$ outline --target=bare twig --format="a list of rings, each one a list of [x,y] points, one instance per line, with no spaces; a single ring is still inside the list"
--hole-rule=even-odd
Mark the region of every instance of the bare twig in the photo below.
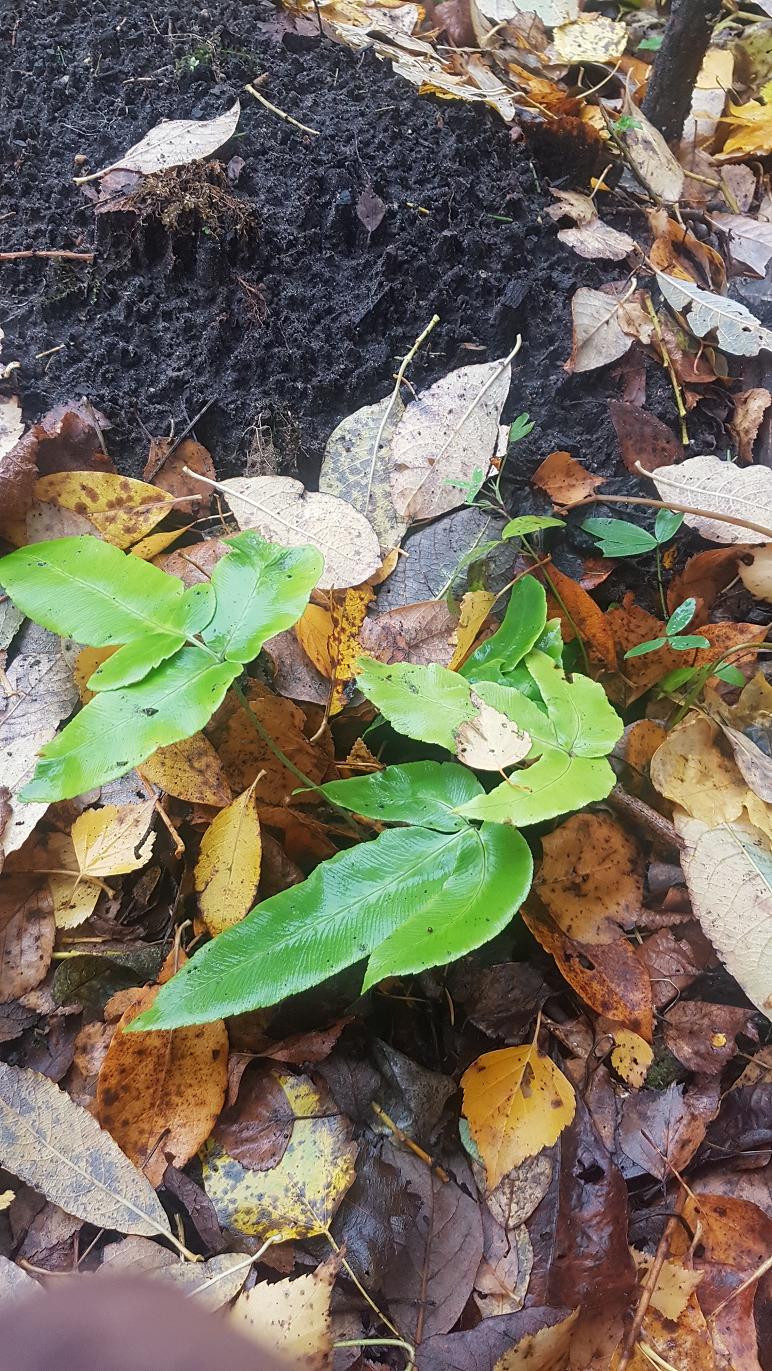
[[[687,1191],[682,1189],[677,1200],[674,1214],[666,1224],[659,1242],[656,1253],[643,1282],[638,1303],[633,1320],[623,1342],[616,1371],[626,1371],[634,1349],[638,1341],[644,1319],[656,1287],[659,1276],[669,1251],[672,1236],[687,1199]]]
[[[10,261],[24,259],[54,259],[92,262],[95,256],[95,252],[81,252],[66,250],[30,250],[0,252],[0,261]]]
[[[440,316],[435,313],[429,323],[418,337],[402,361],[397,373],[393,390],[379,427],[373,447],[371,456],[366,499],[362,513],[367,517],[370,504],[375,467],[379,448],[389,418],[399,397],[400,389],[407,367],[425,340],[440,321]]]
[[[267,109],[274,114],[286,122],[304,132],[316,136],[320,136],[320,131],[303,124],[276,106],[260,93],[256,89],[253,84],[245,84],[245,90]]]
[[[645,832],[657,845],[668,850],[679,850],[685,845],[671,822],[642,800],[626,792],[620,785],[616,785],[607,797],[606,803],[623,817]]]
[[[443,1183],[448,1183],[450,1178],[447,1172],[440,1166],[434,1162],[431,1156],[405,1133],[377,1103],[373,1102],[371,1106],[373,1111],[377,1117],[394,1135],[399,1141],[430,1168]]]

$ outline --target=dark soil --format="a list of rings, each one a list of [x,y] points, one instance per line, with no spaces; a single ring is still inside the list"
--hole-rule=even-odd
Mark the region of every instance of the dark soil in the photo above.
[[[614,267],[584,262],[560,244],[543,208],[548,196],[527,150],[490,110],[423,97],[370,54],[357,56],[327,40],[316,47],[286,31],[288,21],[269,4],[216,0],[202,11],[162,0],[91,0],[29,0],[15,20],[8,19],[4,121],[10,144],[0,225],[0,248],[94,248],[93,264],[32,260],[2,265],[5,301],[5,361],[16,359],[25,419],[33,420],[58,402],[86,395],[111,421],[110,448],[125,472],[141,473],[149,433],[179,432],[211,401],[196,430],[223,474],[244,471],[249,452],[268,443],[267,461],[313,482],[326,436],[345,413],[386,393],[397,362],[436,310],[442,321],[411,373],[419,385],[457,366],[501,355],[524,333],[507,417],[528,409],[537,427],[516,452],[524,476],[554,448],[565,448],[603,474],[622,472],[604,399],[619,392],[619,380],[600,373],[571,378],[562,369],[570,350],[570,299],[576,287],[614,278]],[[132,210],[100,214],[72,175],[108,164],[162,118],[211,117],[240,94],[243,108],[237,135],[212,163],[158,177]],[[243,93],[244,82],[262,77],[260,88],[273,103],[321,132],[319,138],[297,132]],[[383,222],[370,235],[356,215],[357,198],[370,186],[388,206]],[[672,422],[672,394],[653,368],[647,406]],[[234,185],[223,168],[235,156],[244,163]]]

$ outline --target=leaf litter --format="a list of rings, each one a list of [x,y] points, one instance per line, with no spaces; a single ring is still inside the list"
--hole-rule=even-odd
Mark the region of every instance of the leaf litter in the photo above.
[[[772,147],[758,89],[728,100],[707,58],[692,109],[712,215],[707,238],[662,206],[689,204],[686,138],[670,150],[638,106],[647,68],[623,18],[583,12],[569,0],[460,5],[485,55],[441,48],[416,7],[322,7],[325,28],[357,50],[366,45],[429,95],[488,102],[509,124],[553,98],[557,120],[584,119],[647,216],[624,215],[599,171],[553,191],[557,240],[607,273],[574,294],[570,385],[617,367],[619,398],[610,404],[623,462],[586,469],[570,451],[547,452],[511,485],[518,440],[498,441],[522,358],[473,362],[416,391],[404,383],[347,416],[329,436],[318,491],[286,475],[229,476],[222,484],[200,443],[136,481],[118,474],[77,406],[22,433],[14,406],[2,431],[3,531],[11,547],[83,533],[199,584],[231,576],[233,522],[281,547],[315,547],[324,566],[304,615],[276,632],[243,688],[251,718],[234,692],[193,736],[158,748],[126,777],[50,805],[17,799],[38,755],[77,705],[119,666],[63,650],[57,638],[9,618],[3,747],[7,760],[1,887],[3,1051],[0,1161],[73,1223],[131,1236],[94,1246],[91,1266],[136,1262],[230,1315],[254,1338],[327,1367],[336,1337],[335,1296],[346,1295],[362,1338],[385,1341],[362,1362],[410,1352],[418,1367],[565,1368],[593,1365],[742,1365],[755,1354],[753,1306],[769,1221],[757,1204],[699,1188],[701,1158],[719,1153],[744,1066],[768,1036],[770,908],[770,717],[763,653],[772,530],[760,447],[769,392],[746,362],[769,350],[770,330],[727,288],[724,267],[763,276],[769,232],[755,184],[739,209],[743,178],[723,174]],[[394,766],[458,767],[449,753],[483,778],[448,804],[423,772],[424,831],[446,841],[467,818],[524,823],[537,880],[521,919],[503,921],[495,954],[458,944],[452,974],[401,949],[395,973],[376,942],[367,993],[345,963],[321,995],[288,978],[287,1003],[142,1034],[123,1031],[159,997],[164,970],[109,960],[109,939],[131,954],[168,938],[173,922],[218,946],[258,903],[291,893],[326,862],[380,840],[399,800],[382,780]],[[570,526],[575,506],[624,499],[647,471],[664,505],[688,505],[685,556],[677,529],[649,562],[615,543],[608,588]],[[590,738],[605,691],[659,730],[657,746],[614,744],[616,777],[536,811],[555,742],[571,777],[605,766],[605,741]],[[216,120],[163,122],[112,165],[145,175],[215,153],[236,130],[239,104]],[[532,567],[543,583],[544,614],[519,657],[504,597]],[[672,392],[671,427],[631,398],[634,368],[654,369]],[[566,64],[621,62],[627,89],[593,97]],[[443,765],[394,751],[414,697],[426,715],[415,736],[442,751]],[[746,466],[686,445],[690,426],[708,414]],[[706,639],[674,647],[666,622],[691,597]],[[171,1205],[202,1264],[168,1265],[173,1235],[155,1190]],[[402,593],[421,567],[418,537],[428,532],[441,573],[422,597]],[[562,711],[580,674],[594,687],[572,733]],[[370,235],[392,207],[373,190],[355,210]],[[3,1290],[29,1283],[20,1240],[0,1272]],[[484,510],[493,536],[452,543],[469,511]],[[662,1196],[684,1214],[681,1229],[662,1218]],[[699,538],[733,549],[719,568]],[[382,790],[351,792],[336,788],[380,776]],[[545,670],[560,655],[559,622],[566,647],[558,683]],[[507,576],[494,582],[492,552],[507,557]],[[626,661],[647,635],[663,646]],[[721,387],[736,385],[734,426]],[[20,1238],[30,1229],[11,1190]],[[637,1308],[632,1361],[623,1346]],[[409,940],[427,936],[422,911]],[[519,44],[527,14],[533,46]]]

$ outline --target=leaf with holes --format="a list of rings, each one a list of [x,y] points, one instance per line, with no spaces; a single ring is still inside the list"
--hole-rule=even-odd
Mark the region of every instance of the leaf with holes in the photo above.
[[[574,1116],[575,1098],[572,1086],[550,1059],[540,1053],[534,1042],[526,1046],[508,1048],[484,1054],[469,1067],[462,1077],[463,1111],[485,1165],[488,1188],[493,1190],[508,1172],[555,1142]]]

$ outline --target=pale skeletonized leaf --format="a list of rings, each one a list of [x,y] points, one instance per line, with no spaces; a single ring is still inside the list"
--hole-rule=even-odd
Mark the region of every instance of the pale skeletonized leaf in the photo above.
[[[684,317],[691,332],[700,339],[715,335],[714,341],[723,351],[740,356],[755,356],[763,349],[772,349],[772,330],[766,329],[747,308],[738,302],[700,288],[691,282],[658,272],[657,280],[663,295],[670,306]]]
[[[476,9],[494,25],[504,23],[522,13],[534,14],[546,25],[551,27],[566,23],[577,18],[579,13],[579,0],[475,0]]]
[[[21,437],[24,431],[24,426],[21,416],[21,409],[18,399],[14,396],[0,399],[0,457],[4,457],[15,445]]]
[[[306,492],[301,482],[289,477],[267,476],[251,478],[232,478],[221,483],[228,504],[241,529],[255,529],[268,540],[287,546],[313,545],[320,550],[325,560],[324,570],[319,581],[319,589],[341,589],[361,584],[381,566],[380,544],[373,526],[348,502],[328,494]]]
[[[101,1129],[95,1119],[48,1078],[30,1070],[0,1063],[0,1164],[66,1211],[100,1228],[149,1236],[170,1234],[167,1218],[148,1180],[132,1164],[109,1135]]]
[[[461,724],[455,733],[455,752],[461,762],[475,770],[497,771],[512,765],[526,757],[532,746],[531,737],[500,712],[484,702],[473,690],[470,697],[477,710],[473,718]]]
[[[625,298],[604,291],[580,287],[572,298],[573,334],[573,354],[566,364],[566,370],[572,372],[584,372],[609,364],[626,354],[636,337],[644,343],[650,342],[655,328],[636,298]]]
[[[505,360],[459,368],[435,383],[408,406],[393,435],[391,485],[393,502],[398,514],[408,522],[435,517],[459,506],[477,491],[488,473],[497,445],[500,415],[508,394],[511,380],[511,363]]]
[[[752,826],[738,821],[711,827],[677,809],[674,816],[676,830],[684,841],[681,862],[695,915],[724,963],[751,1001],[765,1014],[772,1012],[772,857],[767,843]]]
[[[231,108],[215,118],[207,120],[176,120],[162,121],[116,160],[96,173],[77,180],[89,180],[115,170],[132,171],[146,175],[199,160],[210,155],[231,138],[237,126],[240,113],[240,104],[238,99]]]
[[[20,1297],[33,1294],[41,1289],[38,1283],[19,1266],[4,1256],[0,1255],[0,1301],[15,1301]]]
[[[772,223],[756,219],[746,214],[718,213],[711,217],[729,234],[728,249],[733,260],[759,277],[764,277],[767,264],[772,254]]]
[[[712,511],[725,516],[733,516],[772,528],[772,471],[765,466],[755,465],[741,468],[712,454],[692,457],[676,465],[659,467],[651,476],[662,500],[704,509],[709,516],[685,514],[685,522],[707,540],[725,544],[763,543],[769,541],[764,534],[746,528],[710,518]]]
[[[576,227],[560,230],[557,235],[559,240],[568,246],[580,256],[591,260],[602,259],[620,261],[636,250],[637,245],[630,236],[604,223],[597,217],[590,221]]]
[[[365,406],[344,418],[328,438],[319,479],[320,492],[344,499],[369,520],[378,535],[382,549],[386,551],[400,545],[407,525],[398,518],[392,502],[389,469],[391,443],[395,429],[404,412],[403,401],[390,395],[375,404]]]

